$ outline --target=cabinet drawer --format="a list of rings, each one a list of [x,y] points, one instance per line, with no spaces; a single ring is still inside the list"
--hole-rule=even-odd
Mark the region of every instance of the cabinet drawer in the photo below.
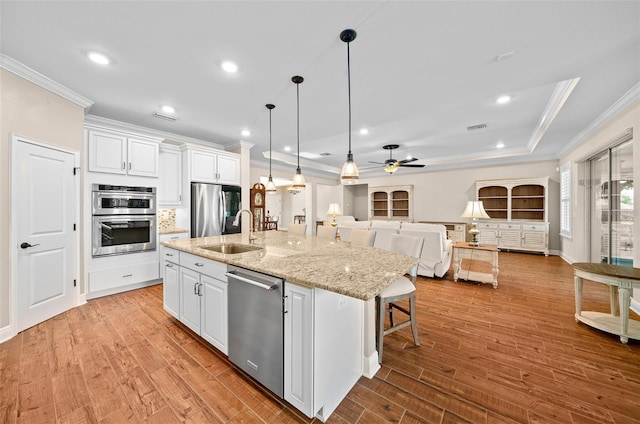
[[[225,282],[227,281],[226,275],[227,268],[226,264],[203,258],[199,256],[183,252],[180,252],[180,265],[182,266]]]
[[[521,224],[509,223],[500,223],[499,226],[500,229],[514,230],[518,230],[518,232],[521,228]]]
[[[465,225],[461,224],[455,224],[454,226],[454,230],[456,231],[460,231],[464,232],[465,230]]]
[[[496,229],[498,228],[498,224],[497,223],[483,222],[479,222],[478,224],[478,228],[481,229]]]
[[[161,260],[163,260],[174,263],[178,264],[180,260],[179,253],[181,253],[177,250],[164,246],[163,246],[161,251],[162,255]]]
[[[159,241],[162,242],[181,239],[188,238],[189,234],[188,232],[183,232],[181,233],[160,234],[159,237]]]
[[[103,290],[124,286],[131,284],[144,282],[154,280],[159,278],[159,270],[158,261],[144,263],[89,272],[89,292],[97,292]]]
[[[525,231],[546,231],[547,229],[547,225],[545,224],[540,223],[538,224],[522,224],[522,229]]]

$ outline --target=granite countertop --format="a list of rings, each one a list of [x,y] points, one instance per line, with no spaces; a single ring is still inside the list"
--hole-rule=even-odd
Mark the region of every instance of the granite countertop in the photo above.
[[[174,227],[170,228],[162,229],[159,229],[159,233],[160,235],[171,234],[183,233],[187,233],[190,232],[186,229]]]
[[[328,290],[363,300],[368,300],[373,298],[398,277],[403,275],[419,262],[418,258],[397,254],[373,247],[353,246],[348,242],[318,238],[314,236],[296,235],[281,231],[254,232],[258,239],[250,244],[264,249],[233,255],[218,253],[201,247],[221,243],[232,243],[249,244],[249,235],[237,234],[201,238],[173,240],[161,243],[165,246],[206,258],[279,277],[296,284]]]

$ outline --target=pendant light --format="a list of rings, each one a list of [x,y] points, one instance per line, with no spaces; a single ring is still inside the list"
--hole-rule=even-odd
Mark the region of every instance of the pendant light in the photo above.
[[[269,174],[268,181],[265,188],[265,191],[267,194],[272,193],[276,193],[277,189],[273,181],[272,174],[272,169],[271,165],[272,159],[272,129],[271,114],[272,110],[276,106],[272,104],[266,104],[266,107],[269,111]]]
[[[348,120],[348,136],[349,148],[346,162],[344,164],[341,171],[341,183],[344,185],[349,185],[356,184],[359,179],[359,172],[356,164],[353,159],[353,155],[351,149],[351,100],[350,77],[350,56],[349,43],[355,40],[357,33],[352,29],[346,29],[340,33],[340,39],[347,44],[347,59],[348,81],[348,107],[349,111]]]
[[[304,78],[300,76],[292,76],[292,82],[296,83],[297,99],[297,167],[295,175],[294,175],[292,184],[290,188],[294,190],[291,191],[300,191],[305,188],[305,180],[303,175],[302,175],[299,163],[300,151],[299,111],[299,86],[304,80]]]

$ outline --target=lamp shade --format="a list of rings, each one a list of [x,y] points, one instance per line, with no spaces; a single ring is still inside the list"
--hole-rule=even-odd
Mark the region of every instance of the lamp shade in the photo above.
[[[484,209],[482,201],[468,201],[466,208],[461,216],[461,217],[466,218],[474,218],[472,219],[482,218],[489,219],[490,217]]]
[[[338,203],[331,203],[327,212],[327,215],[337,216],[341,216],[342,214],[341,208],[340,207]]]

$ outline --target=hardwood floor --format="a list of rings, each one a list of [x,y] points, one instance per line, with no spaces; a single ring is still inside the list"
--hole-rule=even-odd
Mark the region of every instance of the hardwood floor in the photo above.
[[[572,268],[557,257],[500,252],[499,287],[452,281],[452,270],[442,279],[419,278],[417,295],[420,348],[413,345],[409,328],[386,336],[383,367],[373,379],[362,378],[328,420],[333,423],[563,423],[640,423],[640,343],[635,340],[624,346],[618,338],[575,322]],[[214,423],[270,423],[311,422],[281,400],[276,399],[238,372],[226,359],[162,310],[162,285],[96,299],[27,330],[0,345],[0,423],[164,423],[191,422]],[[603,285],[585,281],[583,308],[608,312],[608,289]]]

